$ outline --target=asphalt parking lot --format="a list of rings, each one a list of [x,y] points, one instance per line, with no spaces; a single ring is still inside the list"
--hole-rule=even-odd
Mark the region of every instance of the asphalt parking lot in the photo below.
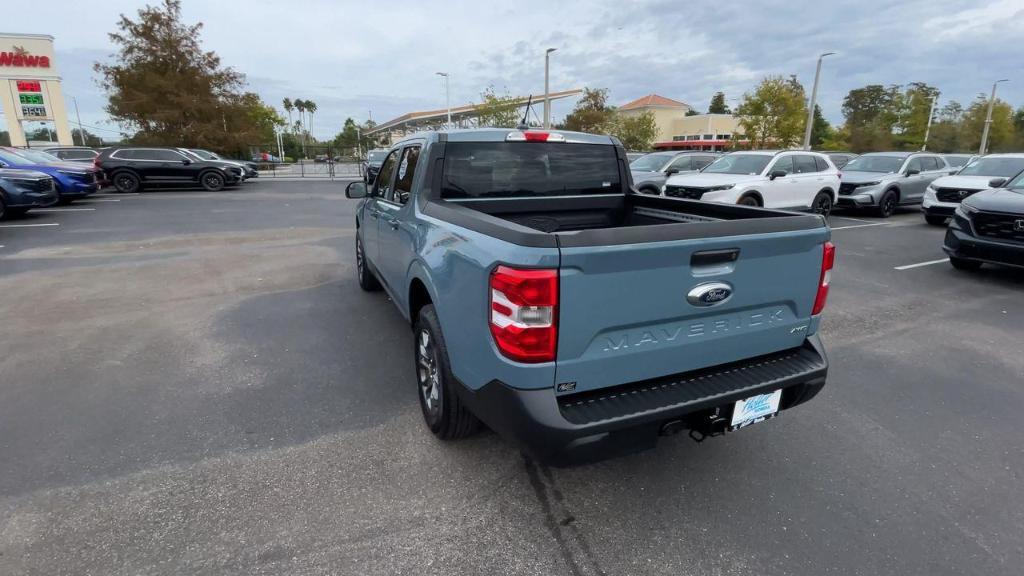
[[[744,574],[1019,574],[1024,557],[1024,428],[1024,273],[988,267],[973,275],[940,261],[942,229],[926,225],[914,209],[885,221],[853,213],[832,217],[837,260],[823,331],[831,362],[829,382],[819,398],[773,420],[699,445],[682,436],[663,440],[655,450],[587,466],[553,469],[533,464],[492,432],[447,445],[425,431],[415,393],[410,330],[384,295],[360,292],[353,273],[353,202],[343,198],[344,182],[256,182],[220,193],[168,191],[102,196],[0,224],[0,574],[665,574]]]

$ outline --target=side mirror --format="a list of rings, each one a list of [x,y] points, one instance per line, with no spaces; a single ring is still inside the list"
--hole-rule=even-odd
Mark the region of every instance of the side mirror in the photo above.
[[[672,167],[667,169],[664,172],[666,176],[670,176],[676,174],[677,174],[681,171],[677,168]]]
[[[346,187],[345,192],[346,198],[353,199],[364,198],[367,194],[366,184],[359,181],[355,181],[349,183]]]
[[[189,165],[193,162],[189,159],[185,159],[181,161],[183,165]]]
[[[919,174],[920,170],[912,168],[908,168],[906,171],[906,175],[907,177]]]
[[[769,180],[773,180],[784,177],[788,174],[785,170],[774,170],[769,173]]]
[[[1007,182],[1007,178],[993,178],[988,182],[989,188],[1002,188]]]

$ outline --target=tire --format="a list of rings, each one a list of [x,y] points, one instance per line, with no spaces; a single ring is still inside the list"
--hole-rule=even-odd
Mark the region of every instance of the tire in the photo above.
[[[937,226],[943,226],[946,224],[947,218],[946,216],[934,215],[930,215],[926,214],[924,217],[926,222],[930,225]]]
[[[137,193],[141,188],[141,179],[134,173],[125,171],[113,174],[112,181],[115,189],[120,193]]]
[[[822,191],[817,194],[814,199],[812,204],[812,208],[815,213],[825,217],[829,216],[833,208],[833,197],[830,192]]]
[[[0,195],[0,221],[10,216],[10,214],[6,206],[6,202],[2,195]]]
[[[207,191],[215,192],[223,189],[225,185],[225,177],[220,173],[213,171],[209,171],[200,175],[200,185]]]
[[[656,187],[645,186],[647,187],[642,187],[638,189],[641,193],[648,195],[653,195],[657,196],[661,195],[661,190]]]
[[[463,405],[454,388],[458,385],[451,371],[445,344],[436,312],[431,303],[421,308],[414,327],[414,344],[413,349],[416,372],[418,397],[426,424],[433,434],[443,440],[454,440],[471,436],[477,429],[480,421]]]
[[[12,208],[8,207],[5,212],[3,208],[0,208],[0,219],[7,219],[20,218],[25,216],[29,210],[29,208]],[[0,203],[2,203],[2,199],[0,199]]]
[[[760,207],[761,205],[756,196],[750,195],[745,195],[738,200],[736,204],[744,206]]]
[[[357,227],[356,240],[356,265],[357,277],[360,288],[365,291],[371,292],[380,290],[381,286],[378,280],[369,267],[364,253],[361,239]]]
[[[876,209],[879,216],[883,218],[889,218],[895,213],[898,202],[897,194],[892,190],[888,190],[882,196]]]
[[[949,258],[951,264],[955,269],[965,271],[976,271],[980,269],[982,265],[981,262],[954,257]]]

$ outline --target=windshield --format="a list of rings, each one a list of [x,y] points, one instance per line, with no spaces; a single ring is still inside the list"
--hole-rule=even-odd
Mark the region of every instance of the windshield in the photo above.
[[[1024,172],[1022,172],[1019,174],[1008,183],[1004,187],[1017,192],[1024,193]]]
[[[658,171],[670,159],[675,155],[673,154],[655,153],[642,156],[630,163],[630,169],[636,171]]]
[[[43,163],[41,164],[56,162],[62,162],[59,158],[51,154],[41,151],[26,149],[18,150],[17,155],[26,158],[34,163]]]
[[[957,175],[966,176],[983,176],[1009,178],[1015,176],[1024,169],[1024,158],[1010,158],[984,157],[975,160],[959,171]]]
[[[369,162],[382,162],[386,155],[386,151],[381,151],[376,150],[372,151],[369,151],[367,157]]]
[[[462,198],[538,196],[621,193],[622,188],[614,146],[604,145],[534,142],[451,142],[446,146],[442,194],[443,198]]]
[[[730,154],[720,158],[703,169],[702,172],[709,173],[757,175],[761,173],[773,157],[765,154]]]
[[[188,151],[204,160],[213,160],[217,159],[217,156],[209,151],[196,149],[191,149]]]
[[[893,156],[860,156],[853,159],[843,167],[844,171],[855,171],[885,173],[892,173],[898,171],[904,162],[904,158]]]
[[[36,163],[22,156],[10,152],[6,150],[0,150],[0,161],[10,165],[15,165],[34,164]]]

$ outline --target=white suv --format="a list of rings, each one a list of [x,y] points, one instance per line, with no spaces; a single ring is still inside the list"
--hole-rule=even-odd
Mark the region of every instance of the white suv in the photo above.
[[[675,175],[668,179],[663,189],[663,196],[782,209],[809,210],[828,216],[835,203],[840,181],[840,173],[826,155],[807,151],[745,151],[726,154],[697,173]]]

